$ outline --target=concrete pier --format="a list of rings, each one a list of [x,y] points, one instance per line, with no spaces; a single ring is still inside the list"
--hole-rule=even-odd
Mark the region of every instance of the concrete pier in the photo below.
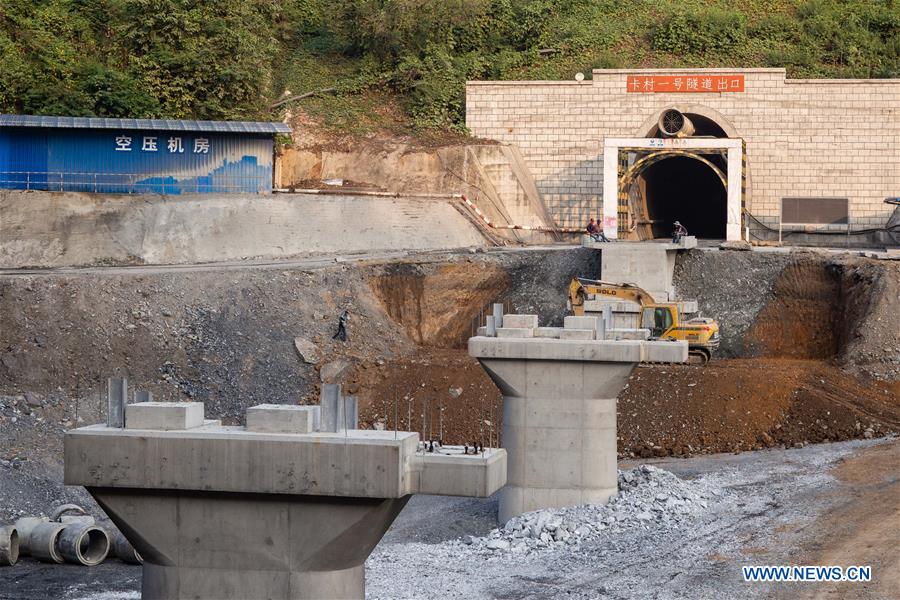
[[[473,455],[449,446],[433,453],[420,451],[417,433],[344,429],[338,432],[309,431],[317,416],[309,407],[258,406],[251,409],[251,429],[182,417],[180,430],[171,416],[195,415],[202,405],[143,406],[135,404],[125,406],[126,429],[94,424],[65,433],[65,483],[85,486],[144,559],[142,591],[143,599],[252,599],[364,598],[364,562],[413,493],[486,497],[498,490],[506,481],[506,452],[500,448]],[[152,423],[155,428],[135,429],[135,423]]]
[[[685,236],[678,245],[663,241],[651,242],[638,242],[620,241],[604,243],[595,241],[588,236],[582,236],[582,247],[597,249],[601,251],[601,280],[617,283],[632,283],[642,288],[651,294],[656,301],[663,302],[674,300],[675,296],[673,281],[675,260],[677,252],[697,247],[697,239],[692,236]]]
[[[596,332],[571,319],[563,329],[540,328],[542,336],[526,335],[515,337],[496,337],[477,336],[469,339],[469,353],[478,360],[503,394],[504,406],[501,443],[508,453],[508,484],[500,492],[499,519],[504,522],[522,513],[546,508],[605,502],[617,492],[616,449],[616,399],[637,362],[685,362],[689,354],[685,342],[625,340],[620,341],[591,339]],[[574,339],[566,335],[566,331],[579,332]]]

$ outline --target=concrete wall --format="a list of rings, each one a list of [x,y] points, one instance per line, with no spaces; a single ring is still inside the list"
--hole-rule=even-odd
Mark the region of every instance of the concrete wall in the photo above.
[[[884,227],[892,208],[883,203],[884,197],[900,195],[900,79],[870,80],[788,80],[783,69],[663,69],[657,70],[595,70],[591,81],[528,81],[468,82],[467,87],[467,125],[474,135],[516,145],[521,151],[550,210],[561,226],[578,226],[602,213],[603,145],[606,137],[646,137],[662,110],[673,106],[683,111],[703,114],[715,120],[730,136],[743,138],[746,143],[748,174],[746,208],[765,223],[777,224],[781,197],[822,196],[849,197],[852,228]],[[744,93],[626,93],[628,74],[684,74],[689,73],[739,73],[745,76]]]
[[[30,266],[46,267],[103,264],[170,264],[237,260],[250,257],[274,258],[311,253],[347,253],[397,249],[425,250],[485,245],[486,241],[477,228],[446,200],[288,194],[262,195],[212,195],[171,197],[148,195],[112,195],[11,191],[2,190],[0,196],[0,267],[15,268]]]

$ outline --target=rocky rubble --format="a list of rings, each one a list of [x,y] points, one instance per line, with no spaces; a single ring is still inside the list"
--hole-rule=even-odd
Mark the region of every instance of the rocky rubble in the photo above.
[[[702,480],[686,481],[667,471],[648,465],[644,465],[631,470],[620,471],[618,479],[619,494],[604,505],[586,505],[561,509],[550,509],[526,513],[510,520],[503,527],[495,529],[483,537],[469,537],[450,543],[468,546],[470,552],[488,555],[498,553],[528,554],[548,550],[564,545],[575,546],[601,538],[619,535],[624,531],[639,528],[655,530],[662,534],[677,528],[686,520],[705,511],[711,502],[725,494],[721,489]]]

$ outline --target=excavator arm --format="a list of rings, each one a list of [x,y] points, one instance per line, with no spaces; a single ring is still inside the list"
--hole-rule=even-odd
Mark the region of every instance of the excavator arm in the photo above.
[[[580,316],[584,315],[584,303],[588,294],[600,295],[612,299],[635,302],[642,307],[655,303],[653,297],[643,289],[633,284],[621,284],[576,277],[570,282],[569,291],[569,301],[570,307],[574,314]]]

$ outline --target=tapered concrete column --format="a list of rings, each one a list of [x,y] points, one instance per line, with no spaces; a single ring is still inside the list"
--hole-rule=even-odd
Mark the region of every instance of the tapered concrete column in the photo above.
[[[280,598],[284,599],[363,598],[365,586],[364,565],[366,559],[411,496],[396,498],[334,498],[296,495],[278,496],[263,494],[229,494],[214,492],[171,492],[139,493],[135,490],[88,487],[89,491],[145,559],[141,596],[144,600],[202,598]]]
[[[684,362],[687,358],[687,344],[671,342],[611,341],[526,338],[502,338],[474,337],[469,340],[469,349],[502,392],[504,401],[501,445],[508,451],[507,484],[500,492],[499,517],[501,523],[522,513],[546,508],[605,502],[617,492],[616,427],[616,399],[636,364],[641,361]]]

